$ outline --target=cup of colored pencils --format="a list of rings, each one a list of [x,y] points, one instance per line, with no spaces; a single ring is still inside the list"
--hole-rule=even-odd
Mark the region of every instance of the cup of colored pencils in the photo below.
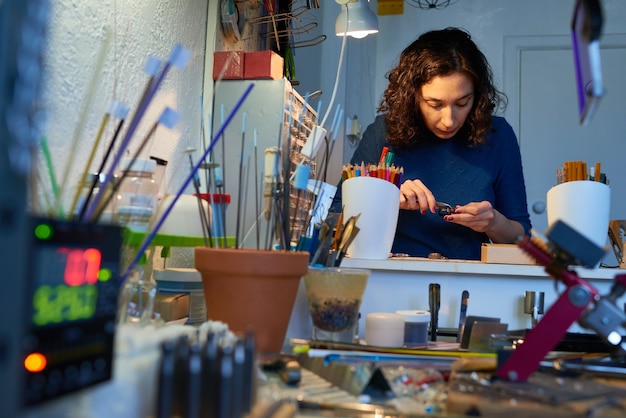
[[[384,162],[376,164],[366,164],[362,162],[358,165],[352,164],[344,165],[342,168],[342,180],[344,181],[351,178],[358,177],[373,177],[382,179],[390,182],[400,188],[404,171],[403,167],[396,167],[395,165]]]
[[[587,163],[583,161],[565,161],[562,167],[557,167],[557,184],[573,181],[587,180],[600,182],[608,185],[606,174],[601,172],[601,163],[596,161],[595,166],[587,167]]]

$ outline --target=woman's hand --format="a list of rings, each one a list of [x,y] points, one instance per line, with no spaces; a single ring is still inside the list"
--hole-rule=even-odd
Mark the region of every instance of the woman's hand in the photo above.
[[[424,215],[428,209],[433,213],[436,213],[436,201],[434,196],[430,190],[423,184],[421,180],[415,179],[417,180],[407,180],[400,186],[400,209],[411,210],[419,210]]]
[[[453,214],[444,216],[445,221],[453,222],[467,227],[477,232],[486,232],[493,227],[496,221],[496,212],[493,208],[490,202],[486,201],[480,202],[471,202],[463,206],[456,206]]]
[[[477,232],[486,233],[489,238],[495,243],[514,243],[524,232],[522,225],[518,222],[510,220],[493,208],[490,202],[486,201],[480,202],[471,202],[465,205],[456,207],[453,214],[444,216],[444,220],[465,226]]]

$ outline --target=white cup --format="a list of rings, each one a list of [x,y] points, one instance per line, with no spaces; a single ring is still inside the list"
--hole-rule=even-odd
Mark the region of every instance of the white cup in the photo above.
[[[344,206],[344,222],[352,216],[360,215],[356,223],[359,231],[348,249],[347,254],[350,258],[371,259],[387,259],[393,245],[399,212],[399,188],[389,181],[373,177],[362,176],[347,179],[342,184],[342,202]]]
[[[610,218],[610,202],[611,198],[609,186],[600,182],[585,180],[562,183],[551,188],[547,193],[547,219],[549,228],[559,219],[600,247],[604,247],[607,241]]]

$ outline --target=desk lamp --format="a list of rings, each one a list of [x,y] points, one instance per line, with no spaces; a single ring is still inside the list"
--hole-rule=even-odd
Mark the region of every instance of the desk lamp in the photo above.
[[[335,22],[335,31],[337,36],[344,36],[344,34],[359,39],[363,38],[370,34],[378,33],[378,21],[376,16],[370,9],[368,4],[369,0],[365,4],[365,0],[336,0],[337,3],[341,5],[341,10]]]

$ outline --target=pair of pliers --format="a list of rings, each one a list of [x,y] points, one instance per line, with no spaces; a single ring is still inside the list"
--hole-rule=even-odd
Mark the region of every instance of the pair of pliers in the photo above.
[[[436,202],[437,212],[438,216],[443,216],[453,214],[455,209],[450,205],[448,203],[440,202]]]

